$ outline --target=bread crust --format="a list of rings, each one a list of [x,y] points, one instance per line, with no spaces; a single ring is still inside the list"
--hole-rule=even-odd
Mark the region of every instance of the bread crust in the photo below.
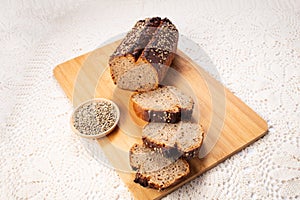
[[[152,38],[154,33],[156,32],[157,28],[161,23],[161,18],[159,17],[154,17],[152,18],[145,18],[147,19],[137,21],[133,28],[129,31],[111,56],[110,55],[109,61],[110,61],[117,57],[128,55],[132,55],[135,59],[135,61],[139,58],[146,45],[147,45]],[[132,37],[136,32],[139,29],[141,29],[141,33],[136,37]],[[129,40],[132,39],[132,41]]]
[[[144,187],[147,187],[160,190],[163,190],[171,186],[176,184],[186,177],[190,172],[189,165],[187,161],[186,160],[182,160],[185,162],[186,168],[185,174],[181,176],[182,177],[176,179],[171,183],[167,185],[160,185],[150,181],[151,178],[150,175],[143,173],[139,171],[138,170],[135,176],[134,182],[139,184]]]
[[[131,158],[132,155],[141,153],[138,151],[136,151],[136,147],[140,147],[140,144],[135,144],[130,148],[129,152],[130,166],[135,170],[137,170],[135,177],[134,182],[138,183],[144,187],[154,188],[155,189],[162,190],[170,186],[175,184],[190,173],[189,163],[185,160],[180,158],[181,159],[171,159],[172,163],[169,164],[175,164],[180,161],[181,162],[183,162],[183,166],[182,163],[180,163],[180,166],[184,168],[183,174],[177,176],[181,176],[176,178],[175,179],[176,175],[173,181],[171,182],[167,182],[160,184],[159,183],[154,181],[153,177],[158,173],[160,174],[164,171],[168,170],[171,166],[167,165],[163,167],[153,171],[149,172],[144,171],[143,167],[134,162]],[[154,151],[147,147],[147,151],[151,152]]]
[[[178,158],[182,158],[189,159],[197,156],[198,155],[204,139],[204,132],[202,126],[200,125],[201,130],[201,134],[202,138],[201,142],[196,145],[192,146],[189,151],[183,151],[178,143],[174,143],[176,144],[173,146],[168,146],[165,144],[164,143],[152,140],[149,138],[145,136],[142,136],[143,143],[148,147],[163,154],[163,155],[167,157]]]
[[[115,51],[111,56],[109,60],[110,72],[113,82],[118,85],[118,81],[123,74],[130,68],[138,66],[138,63],[147,63],[154,71],[154,75],[157,76],[157,83],[153,84],[152,89],[156,89],[165,76],[174,58],[176,53],[178,40],[179,36],[178,31],[171,21],[166,18],[162,19],[158,17],[148,18],[138,21],[132,29],[127,34]],[[114,61],[120,58],[129,58],[134,66],[124,69],[120,66],[114,66]],[[149,88],[144,89],[143,87],[132,89],[138,91],[148,91]],[[116,74],[117,70],[121,71],[117,75]]]
[[[183,176],[174,180],[173,182],[167,185],[162,185],[156,184],[150,181],[150,176],[146,174],[144,174],[138,171],[136,172],[134,182],[139,184],[144,187],[147,187],[159,190],[163,190],[171,186],[171,185],[175,185],[187,176],[190,172],[189,166],[188,168],[187,166],[187,170]],[[187,165],[189,165],[186,160],[183,161],[185,161]]]
[[[176,28],[169,19],[165,18],[161,20],[161,23],[156,30],[156,32],[154,33],[152,38],[146,46],[141,55],[140,59],[144,60],[150,63],[151,63],[152,67],[156,70],[158,75],[159,81],[162,81],[166,74],[168,69],[176,55],[178,41],[179,35],[178,31]],[[169,36],[162,39],[161,35],[162,36]]]
[[[194,104],[191,109],[180,108],[178,105],[177,107],[170,110],[162,111],[156,110],[152,110],[148,108],[144,108],[140,106],[137,102],[134,101],[132,97],[135,94],[133,94],[130,99],[132,103],[133,108],[137,116],[145,121],[150,122],[172,123],[176,123],[180,121],[186,121],[190,120],[192,115],[193,109]]]

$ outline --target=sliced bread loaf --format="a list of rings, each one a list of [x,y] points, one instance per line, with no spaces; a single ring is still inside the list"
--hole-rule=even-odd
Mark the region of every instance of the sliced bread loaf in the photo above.
[[[172,157],[180,157],[189,158],[197,156],[203,141],[204,133],[203,129],[202,129],[201,125],[195,123],[187,122],[180,122],[176,124],[158,123],[150,123],[146,125],[143,129],[142,133],[142,137],[143,141],[146,146],[163,153],[165,156]]]
[[[135,182],[145,187],[155,188],[160,190],[168,187],[174,184],[190,172],[189,165],[187,161],[183,159],[174,160],[166,158],[161,154],[150,149],[144,146],[145,145],[134,144],[130,150],[129,157],[130,155],[130,164],[132,168],[138,170],[135,177]]]
[[[177,88],[173,86],[163,86],[155,90],[141,93],[134,93],[131,97],[131,101],[133,104],[133,108],[138,117],[146,121],[151,122],[160,122],[175,123],[181,120],[188,120],[191,118],[193,109],[194,103],[193,99],[185,94]]]
[[[110,72],[114,83],[119,87],[126,90],[141,91],[148,91],[157,88],[159,83],[164,77],[173,59],[174,59],[177,47],[178,37],[178,31],[168,18],[162,19],[158,17],[148,18],[138,21],[132,29],[126,36],[109,59]]]

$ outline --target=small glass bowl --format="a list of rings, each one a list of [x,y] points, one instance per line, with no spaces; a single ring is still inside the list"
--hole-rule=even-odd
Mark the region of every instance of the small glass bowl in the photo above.
[[[73,131],[73,132],[82,137],[87,138],[100,138],[105,136],[112,132],[118,123],[120,116],[120,111],[118,107],[113,101],[103,98],[95,98],[86,101],[77,106],[74,110],[71,116],[70,124]],[[80,131],[75,128],[74,123],[75,113],[85,105],[88,104],[92,103],[94,102],[106,102],[110,104],[114,107],[116,114],[115,122],[114,123],[109,129],[103,132],[98,133],[100,134],[89,135],[81,133]]]

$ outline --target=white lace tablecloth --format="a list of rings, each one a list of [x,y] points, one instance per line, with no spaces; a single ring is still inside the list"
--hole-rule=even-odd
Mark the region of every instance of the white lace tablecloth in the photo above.
[[[133,198],[114,170],[96,161],[84,148],[80,140],[70,129],[69,118],[73,108],[71,104],[55,79],[52,70],[58,64],[96,48],[111,37],[128,31],[137,20],[151,16],[170,17],[181,33],[195,42],[204,50],[218,70],[222,82],[226,86],[267,121],[270,128],[267,135],[231,158],[167,196],[166,199],[300,199],[300,0],[247,1],[240,1],[142,1],[138,0],[118,1],[55,0],[51,1],[13,1],[3,0],[0,7],[0,44],[1,48],[0,97],[0,199],[128,199]]]

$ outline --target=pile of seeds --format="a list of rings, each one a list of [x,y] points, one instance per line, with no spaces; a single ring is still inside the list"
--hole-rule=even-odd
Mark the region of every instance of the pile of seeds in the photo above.
[[[116,109],[111,103],[104,101],[91,101],[79,107],[74,113],[73,118],[74,122],[74,126],[81,134],[90,135],[97,135],[108,130],[109,129],[113,126],[117,118],[117,113]]]

